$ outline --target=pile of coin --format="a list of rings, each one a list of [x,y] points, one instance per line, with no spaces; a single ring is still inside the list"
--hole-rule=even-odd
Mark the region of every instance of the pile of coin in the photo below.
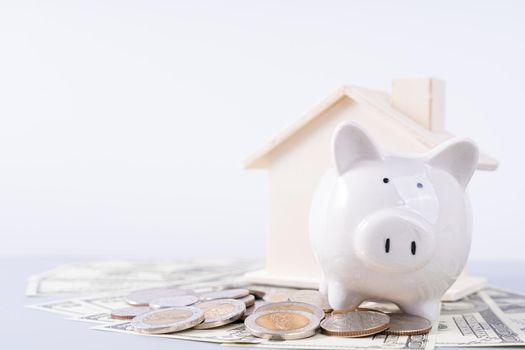
[[[173,287],[147,289],[133,292],[125,298],[130,307],[111,311],[111,317],[118,319],[131,319],[131,327],[138,332],[152,334],[170,333],[185,330],[190,328],[199,329],[206,329],[218,327],[237,321],[245,314],[247,307],[253,307],[255,303],[255,298],[247,288],[234,288],[218,290],[184,290]]]
[[[386,313],[378,310],[360,308],[352,311],[332,310],[325,296],[314,290],[286,290],[281,288],[273,290],[269,287],[218,286],[196,290],[182,289],[175,287],[156,288],[132,292],[125,298],[130,307],[113,310],[110,316],[117,319],[131,320],[131,326],[137,332],[151,334],[159,334],[176,332],[188,329],[207,329],[219,327],[238,321],[244,321],[245,327],[252,335],[266,339],[279,340],[301,339],[315,335],[320,330],[324,335],[350,337],[363,337],[383,332],[388,335],[418,335],[428,333],[432,327],[432,323],[423,318],[402,313]]]

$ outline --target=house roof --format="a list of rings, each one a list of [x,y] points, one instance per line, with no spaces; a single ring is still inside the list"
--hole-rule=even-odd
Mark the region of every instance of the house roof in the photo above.
[[[389,95],[382,92],[351,85],[344,85],[339,88],[329,95],[313,108],[308,113],[284,130],[243,162],[243,166],[249,169],[264,168],[268,167],[271,157],[272,152],[277,150],[283,143],[309,124],[322,116],[324,112],[345,97],[379,110],[397,121],[401,125],[414,134],[414,137],[422,144],[430,149],[433,148],[444,141],[455,136],[447,132],[441,132],[431,131],[425,128],[401,112],[391,106]],[[477,169],[482,170],[495,170],[498,166],[498,161],[482,151],[481,151]]]

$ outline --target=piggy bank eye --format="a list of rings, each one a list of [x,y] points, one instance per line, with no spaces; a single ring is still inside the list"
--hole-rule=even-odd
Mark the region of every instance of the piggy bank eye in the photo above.
[[[389,182],[389,179],[387,178],[383,178],[383,183],[385,183],[385,184]]]
[[[423,189],[423,184],[418,182],[417,184],[417,188],[421,189],[422,187]]]

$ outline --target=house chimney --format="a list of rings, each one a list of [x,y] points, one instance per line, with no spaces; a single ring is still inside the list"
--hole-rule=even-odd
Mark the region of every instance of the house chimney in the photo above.
[[[430,78],[417,78],[415,79],[406,79],[394,80],[392,84],[391,105],[398,110],[422,126],[431,131],[444,131],[445,107],[445,82],[441,80]]]

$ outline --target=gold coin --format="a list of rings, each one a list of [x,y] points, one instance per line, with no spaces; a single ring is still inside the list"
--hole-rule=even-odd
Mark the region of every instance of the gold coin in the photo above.
[[[428,333],[432,327],[432,323],[428,320],[422,317],[417,316],[403,313],[389,313],[390,321],[389,328],[385,332],[386,334],[391,335],[398,335],[402,336],[415,335],[419,335]]]
[[[208,329],[213,328],[234,322],[242,316],[246,309],[245,304],[241,300],[227,299],[219,299],[198,303],[196,307],[204,311],[204,321],[193,328],[198,329]]]
[[[204,320],[204,312],[198,308],[189,306],[191,307],[183,307],[160,309],[139,315],[132,319],[131,325],[134,330],[138,332],[152,334],[159,334],[170,333],[187,329],[195,326]]]
[[[298,313],[293,313],[282,311],[277,311],[270,313],[264,314],[256,319],[256,324],[260,326],[274,331],[278,330],[287,331],[295,330],[301,328],[302,328],[308,324],[309,320],[307,317]]]
[[[321,323],[322,332],[328,335],[351,337],[360,337],[372,335],[383,331],[388,328],[390,317],[383,313],[372,311],[353,311],[355,312],[350,312],[332,315],[327,317]]]
[[[256,312],[273,311],[279,311],[277,310],[283,311],[292,310],[297,311],[308,312],[317,316],[321,321],[325,316],[324,311],[318,307],[314,305],[300,302],[280,302],[276,303],[268,303],[259,307]]]
[[[261,338],[277,340],[281,340],[300,339],[312,336],[315,334],[319,326],[319,320],[313,313],[292,310],[286,311],[281,311],[277,310],[275,311],[255,312],[245,320],[246,329],[253,335]]]

